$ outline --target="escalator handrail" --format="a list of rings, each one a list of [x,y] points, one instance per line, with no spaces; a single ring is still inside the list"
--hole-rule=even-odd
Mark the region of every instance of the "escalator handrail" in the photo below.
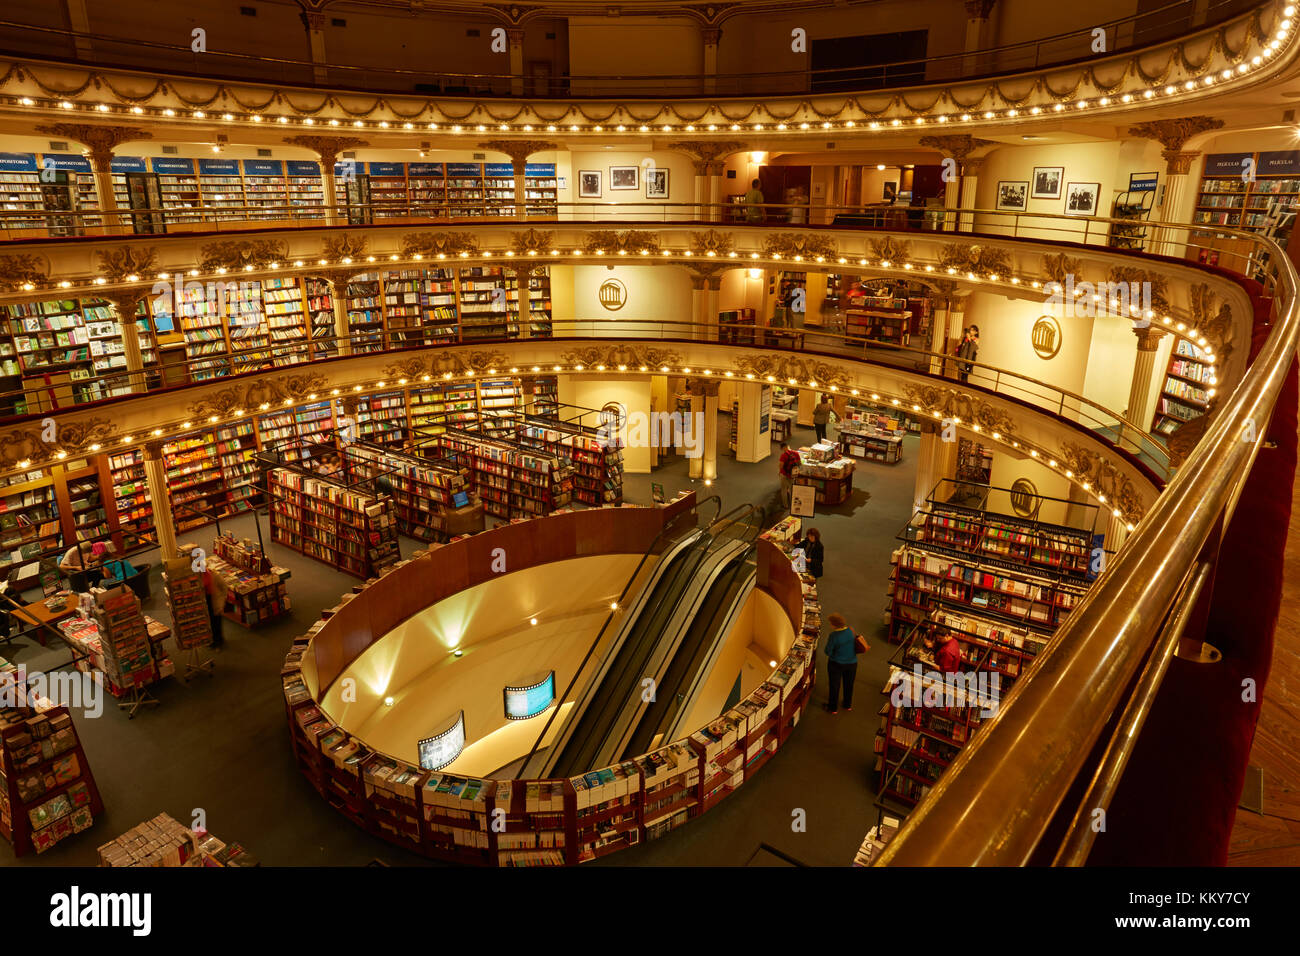
[[[556,718],[604,637],[617,611],[612,609],[608,614],[567,686],[563,695],[559,697],[539,735],[513,778],[520,779],[537,751]],[[620,607],[652,554],[657,553],[657,549],[670,530],[675,532],[683,515],[678,515],[664,525],[646,549],[615,602]],[[721,498],[717,495],[712,495],[697,501],[690,511],[682,514],[696,514],[701,507],[713,501],[715,509],[715,517],[706,528],[717,522],[721,513]],[[698,515],[696,515],[696,527],[698,530]]]

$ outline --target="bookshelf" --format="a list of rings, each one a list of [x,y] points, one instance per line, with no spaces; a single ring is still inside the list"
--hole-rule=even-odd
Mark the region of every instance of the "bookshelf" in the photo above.
[[[20,480],[7,486],[0,498],[0,575],[7,575],[16,569],[25,588],[32,585],[28,580],[38,574],[42,559],[62,557],[63,541],[59,509],[54,479],[29,475],[18,476]]]
[[[469,471],[440,462],[426,461],[411,455],[395,453],[386,449],[354,442],[343,446],[343,453],[351,475],[358,479],[373,479],[383,474],[392,491],[398,532],[421,541],[446,541],[449,534],[446,514],[455,508],[453,497],[457,492],[468,492]]]
[[[514,275],[500,266],[477,266],[464,268],[459,271],[460,328],[462,341],[491,338],[496,339],[517,337],[518,330],[513,311],[518,300],[518,292]]]
[[[229,350],[222,313],[214,295],[210,295],[203,283],[188,283],[163,307],[161,299],[157,304],[162,306],[158,313],[172,318],[175,327],[182,332],[191,380],[200,381],[227,374],[231,365],[225,356]],[[180,313],[173,317],[170,309]]]
[[[2,363],[6,378],[22,376],[27,398],[21,401],[25,412],[41,411],[104,397],[98,384],[90,381],[94,372],[90,335],[80,299],[10,304],[4,308],[9,334],[12,338],[13,357],[5,356]],[[92,306],[92,315],[99,321],[98,306]]]
[[[489,436],[511,437],[514,424],[522,409],[522,393],[519,380],[506,377],[498,379],[481,379],[478,384],[478,427]]]
[[[6,221],[9,228],[17,230],[43,228],[45,224],[44,216],[40,215],[44,210],[44,202],[40,187],[39,168],[34,154],[12,153],[0,153],[0,208],[15,215]]]
[[[1168,436],[1185,422],[1198,418],[1208,410],[1211,390],[1217,382],[1214,368],[1203,351],[1189,340],[1178,338],[1171,353],[1154,416],[1152,430],[1157,435]]]
[[[384,445],[401,447],[409,437],[405,392],[399,391],[381,393],[357,399],[355,417],[358,437],[362,440]]]
[[[253,424],[246,421],[212,430],[211,437],[226,488],[228,509],[233,515],[252,509],[260,497],[260,489],[257,484],[257,440]]]
[[[244,181],[241,175],[239,160],[198,159],[197,163],[199,189],[202,207],[207,214],[204,219],[222,221],[246,219],[248,214],[241,208],[246,205]]]
[[[452,462],[469,471],[475,491],[482,500],[487,514],[503,518],[540,516],[568,505],[571,497],[571,469],[557,457],[517,443],[449,427],[437,440]]]
[[[544,450],[567,463],[573,472],[573,500],[589,505],[620,504],[623,499],[623,452],[621,447],[609,447],[589,429],[548,421],[539,420],[530,416],[521,421],[518,432],[518,440],[527,445]]]
[[[0,833],[12,844],[15,856],[44,852],[63,840],[88,829],[105,810],[72,717],[67,708],[36,697],[20,680],[15,666],[0,658],[0,687],[16,704],[0,711]]]
[[[285,162],[287,182],[287,194],[292,218],[324,218],[324,187],[319,163],[312,161],[300,161],[290,160]]]
[[[296,278],[278,277],[262,280],[262,307],[270,343],[275,349],[275,362],[277,366],[309,361],[310,356],[308,344],[310,335],[303,287]],[[330,318],[330,328],[332,332],[332,312]]]
[[[321,358],[332,357],[338,354],[338,344],[335,340],[335,318],[333,302],[329,284],[325,280],[314,277],[306,277],[303,281],[305,311],[309,319],[308,326],[311,339],[311,351],[313,360]]]
[[[486,198],[482,163],[446,163],[445,191],[448,215],[453,218],[475,218],[486,215],[485,202]]]
[[[525,214],[529,217],[556,216],[558,208],[558,181],[556,175],[556,165],[552,163],[544,163],[532,164],[525,164]]]
[[[381,351],[384,347],[384,301],[378,277],[359,276],[347,284],[347,309],[349,334],[355,353]]]
[[[372,204],[373,218],[378,219],[404,217],[409,215],[407,208],[408,198],[406,164],[389,162],[370,162],[367,167],[370,186],[370,200]]]
[[[201,221],[198,212],[202,205],[200,186],[193,159],[173,157],[155,157],[150,160],[150,171],[157,175],[164,209],[168,211],[167,218],[168,223],[193,223]],[[193,212],[182,212],[177,210],[193,210]]]
[[[846,335],[851,339],[864,339],[905,348],[909,344],[913,315],[908,305],[909,299],[892,296],[857,296],[850,299],[855,306],[845,311]]]
[[[268,218],[287,218],[288,189],[284,162],[276,160],[246,160],[242,160],[243,192],[246,205],[258,211],[254,215],[264,211]]]
[[[286,583],[289,576],[288,570],[273,566],[259,545],[249,539],[237,540],[231,531],[216,536],[207,563],[208,569],[227,592],[222,615],[246,628],[253,629],[277,619],[292,609]]]
[[[163,445],[166,477],[178,534],[205,524],[212,519],[199,511],[210,515],[225,516],[227,499],[226,483],[217,449],[211,439],[211,433],[204,432]]]
[[[530,274],[528,282],[528,319],[531,337],[550,338],[553,334],[551,292],[551,284],[549,267],[540,267],[539,271]]]
[[[378,575],[399,558],[393,503],[391,496],[371,494],[351,489],[340,483],[295,470],[276,468],[268,473],[270,521],[273,541],[363,579]]]
[[[991,480],[991,471],[993,460],[992,449],[970,439],[962,438],[958,443],[955,474],[958,481],[988,485]]]
[[[108,454],[108,462],[115,494],[114,505],[128,552],[140,542],[142,535],[151,535],[153,527],[153,507],[145,477],[143,451],[136,449]]]
[[[544,376],[532,379],[533,387],[533,393],[532,414],[546,418],[557,418],[559,405],[558,396],[558,379],[554,376]]]
[[[409,163],[407,167],[407,188],[412,214],[421,219],[446,219],[447,183],[443,163]]]
[[[755,310],[751,308],[719,312],[718,316],[719,334],[719,341],[723,343],[752,345],[757,343],[756,316]]]
[[[387,273],[384,282],[383,316],[387,325],[389,349],[421,345],[457,342],[457,297],[453,272],[449,269],[430,269]]]

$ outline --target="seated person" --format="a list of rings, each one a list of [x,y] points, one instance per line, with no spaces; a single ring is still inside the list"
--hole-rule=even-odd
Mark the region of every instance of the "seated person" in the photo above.
[[[115,545],[111,542],[106,542],[101,560],[102,572],[102,586],[111,586],[125,582],[130,577],[136,573],[136,568],[124,557],[118,557]]]
[[[93,547],[81,542],[69,549],[60,561],[59,568],[68,577],[70,590],[77,593],[83,593],[89,590],[89,580],[86,570],[94,564],[94,556]]]

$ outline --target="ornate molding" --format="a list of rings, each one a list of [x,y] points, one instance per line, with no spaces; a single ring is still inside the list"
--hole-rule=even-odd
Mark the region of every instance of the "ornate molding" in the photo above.
[[[963,5],[968,19],[974,19],[987,20],[989,17],[995,4],[995,0],[963,0]]]
[[[872,256],[884,262],[895,263],[902,263],[911,260],[911,242],[906,240],[899,240],[892,236],[887,236],[879,239],[873,238],[868,241],[869,249]]]
[[[368,141],[355,137],[335,137],[312,135],[297,135],[283,139],[286,144],[310,150],[317,153],[320,158],[323,176],[332,176],[338,155],[343,152],[368,145]]]
[[[976,149],[999,145],[993,141],[976,138],[968,134],[951,134],[949,135],[930,135],[922,136],[919,140],[919,145],[939,150],[945,157],[951,157],[964,165]]]
[[[1162,156],[1166,161],[1166,171],[1168,175],[1187,175],[1190,171],[1193,162],[1202,154],[1198,151],[1176,151],[1162,150]]]
[[[1163,327],[1156,325],[1149,325],[1141,328],[1135,328],[1134,332],[1137,338],[1139,352],[1154,352],[1158,350],[1160,340],[1167,334]]]
[[[651,371],[665,367],[680,367],[683,360],[679,352],[652,346],[625,344],[588,346],[561,353],[561,361],[567,364],[594,368],[603,365],[612,369],[621,365],[631,368],[645,367]]]
[[[541,253],[548,252],[552,247],[555,237],[555,232],[545,232],[530,228],[521,232],[511,232],[509,249],[517,255],[526,255],[530,253]]]
[[[1016,430],[1016,422],[1005,409],[973,394],[948,386],[909,383],[904,386],[904,395],[906,399],[928,411],[939,411],[944,418],[960,418],[963,424],[979,424],[984,431],[1012,435]]]
[[[1119,510],[1122,518],[1128,522],[1136,524],[1145,512],[1145,506],[1135,485],[1110,459],[1093,450],[1066,440],[1061,446],[1059,457],[1063,464],[1073,472],[1074,476],[1090,483],[1092,489],[1106,496],[1105,507]]]
[[[92,166],[98,173],[110,171],[115,148],[125,142],[153,140],[153,133],[137,127],[103,126],[69,123],[37,125],[35,131],[61,139],[69,139],[80,143],[87,148]]]
[[[273,262],[284,261],[288,256],[288,248],[285,240],[255,239],[225,240],[203,245],[200,250],[200,269],[207,273],[223,267],[231,271],[242,270],[246,265],[261,269]]]
[[[1126,265],[1112,265],[1108,272],[1107,281],[1112,284],[1123,283],[1131,287],[1135,284],[1142,290],[1150,289],[1150,301],[1153,310],[1167,310],[1169,306],[1169,291],[1167,278],[1157,273],[1139,267]]]
[[[189,414],[197,418],[214,415],[225,416],[237,410],[243,410],[251,413],[264,404],[273,406],[285,404],[300,404],[314,400],[312,396],[326,392],[329,387],[329,380],[321,372],[301,373],[275,378],[269,377],[236,383],[209,393],[188,407]]]
[[[424,232],[406,234],[402,239],[401,247],[403,256],[422,255],[427,258],[435,258],[440,254],[447,257],[458,256],[463,252],[471,256],[478,256],[481,252],[476,235],[469,232]]]
[[[496,370],[510,367],[512,359],[501,351],[474,350],[461,352],[445,351],[400,359],[384,367],[385,378],[416,380],[425,378],[441,378],[449,373],[454,376],[471,372],[475,374],[492,373]]]
[[[1166,443],[1170,456],[1170,464],[1177,467],[1183,464],[1204,435],[1212,419],[1213,409],[1209,409],[1206,413],[1181,424],[1169,437]]]
[[[514,166],[516,175],[522,175],[524,171],[521,167],[526,161],[527,157],[539,152],[554,151],[560,149],[559,145],[553,142],[545,141],[521,140],[494,140],[477,143],[478,148],[505,154],[510,157]]]
[[[696,175],[706,175],[720,172],[725,158],[733,154],[748,149],[748,144],[740,141],[709,141],[680,141],[664,144],[667,149],[688,153],[692,158]]]
[[[1217,297],[1207,284],[1202,283],[1192,286],[1189,292],[1190,302],[1189,317],[1193,325],[1210,344],[1219,362],[1223,362],[1233,353],[1235,345],[1235,331],[1230,304],[1219,304],[1216,310]]]
[[[133,245],[123,245],[108,250],[98,251],[99,269],[103,276],[113,282],[121,281],[131,275],[143,276],[156,270],[157,252],[154,247],[141,247]]]
[[[46,428],[38,421],[30,425],[7,429],[0,436],[0,470],[7,471],[18,467],[22,461],[37,464],[53,459],[59,450],[70,454],[92,454],[91,447],[105,445],[118,435],[118,425],[111,419],[97,416],[85,420],[60,422],[56,432],[58,441],[51,443],[41,440]]]
[[[1132,137],[1156,140],[1160,143],[1165,154],[1180,151],[1189,138],[1204,132],[1221,128],[1225,125],[1223,120],[1202,115],[1165,119],[1145,122],[1129,127],[1128,135]]]
[[[322,241],[322,257],[329,261],[341,262],[346,259],[360,260],[365,256],[368,245],[368,237],[344,234],[327,236]]]
[[[711,229],[706,232],[691,232],[691,250],[694,255],[701,256],[706,256],[710,253],[717,255],[725,255],[734,250],[734,237],[732,233],[720,233],[715,230]]]
[[[50,282],[48,261],[42,257],[29,254],[7,255],[0,255],[0,290],[8,292],[22,289],[29,286],[34,289],[46,285]]]
[[[1070,257],[1063,253],[1055,255],[1043,255],[1042,260],[1042,269],[1040,275],[1043,284],[1056,283],[1063,287],[1066,283],[1068,276],[1079,276],[1082,265],[1082,260]]]
[[[844,367],[830,364],[814,358],[806,358],[780,353],[775,354],[743,355],[736,358],[736,367],[742,373],[751,373],[756,377],[766,378],[770,376],[780,384],[787,384],[792,378],[799,386],[810,382],[816,382],[816,387],[845,387],[851,385],[852,377]]]
[[[941,247],[939,257],[939,265],[945,269],[952,268],[962,272],[987,275],[1000,275],[1009,274],[1012,270],[1010,255],[1004,250],[978,244],[958,243],[948,243]]]
[[[640,254],[643,250],[651,254],[657,254],[660,250],[660,242],[658,234],[642,230],[617,231],[613,230],[597,230],[586,233],[583,244],[583,251],[590,254],[602,251],[608,253],[624,252],[628,254]]]
[[[834,258],[838,256],[838,248],[834,240],[828,237],[815,234],[777,233],[763,237],[763,252],[769,256],[776,254],[786,258],[801,256],[806,259],[827,258]]]

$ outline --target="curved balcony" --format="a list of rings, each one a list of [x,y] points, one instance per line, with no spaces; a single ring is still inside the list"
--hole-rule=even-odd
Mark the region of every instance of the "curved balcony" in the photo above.
[[[1176,37],[1164,38],[1188,4],[1176,4],[1100,26],[1114,36],[1113,52],[1089,56],[1094,27],[1031,44],[841,71],[733,76],[686,77],[569,76],[559,89],[548,83],[525,96],[525,77],[482,74],[440,78],[412,94],[411,74],[359,71],[345,80],[364,89],[304,87],[288,79],[278,84],[239,79],[146,74],[117,66],[45,62],[15,54],[0,64],[0,108],[12,116],[150,120],[176,130],[227,129],[309,132],[335,127],[364,132],[376,146],[413,132],[455,138],[490,133],[592,137],[674,134],[698,138],[757,132],[786,141],[829,131],[855,136],[946,126],[972,129],[1167,108],[1167,116],[1181,116],[1205,98],[1252,87],[1289,69],[1296,55],[1289,0],[1269,0],[1240,13],[1236,4],[1213,5],[1214,24]],[[299,76],[309,63],[205,53],[202,69],[254,76]],[[83,37],[37,28],[83,48],[99,42],[112,50],[114,37]],[[408,89],[390,90],[398,75]],[[310,64],[316,78],[324,65]]]
[[[552,233],[485,225],[457,241],[406,241],[395,226],[335,231],[318,227],[281,232],[282,243],[239,268],[251,276],[341,268],[344,276],[394,262],[434,261],[511,263],[524,272],[534,263],[644,261],[700,271],[703,282],[722,268],[760,264],[829,271],[852,264],[873,275],[911,275],[947,290],[991,289],[1006,297],[1043,293],[1044,283],[1087,267],[1100,279],[1124,267],[1164,280],[1169,328],[1212,346],[1223,362],[1221,401],[1188,432],[1172,477],[1168,465],[1145,460],[1156,444],[1135,425],[1077,395],[1033,393],[1052,387],[985,366],[960,386],[942,375],[941,354],[895,350],[884,356],[844,337],[795,350],[719,343],[709,322],[570,328],[575,337],[533,338],[340,357],[287,369],[257,371],[175,390],[147,391],[57,414],[70,445],[54,454],[82,454],[137,440],[124,426],[153,439],[191,431],[200,421],[241,419],[263,408],[449,377],[515,372],[646,374],[657,370],[705,377],[751,376],[883,396],[937,417],[962,418],[961,425],[1072,474],[1090,476],[1094,495],[1135,530],[1011,696],[908,820],[883,857],[885,863],[1080,863],[1092,849],[1091,809],[1122,795],[1123,774],[1150,774],[1152,754],[1134,752],[1159,691],[1178,694],[1190,679],[1183,660],[1202,658],[1214,607],[1233,600],[1230,574],[1216,587],[1212,573],[1220,559],[1245,567],[1280,562],[1280,540],[1264,534],[1266,553],[1242,554],[1235,540],[1262,521],[1257,499],[1291,483],[1274,456],[1260,457],[1267,442],[1286,441],[1267,426],[1289,380],[1300,335],[1296,268],[1270,239],[1239,233],[1250,249],[1227,270],[1052,240],[1053,217],[1037,216],[1033,231],[1017,215],[977,212],[980,217],[1003,216],[1010,231],[1031,236],[865,232],[821,227],[791,234],[755,227],[705,231],[668,226],[655,235],[590,229],[593,224],[556,223]],[[145,296],[154,278],[122,271],[163,274],[200,261],[202,236],[32,243],[27,284],[5,298],[28,297],[40,286]],[[1252,645],[1225,647],[1228,678],[1269,647],[1277,594],[1272,585],[1253,595]],[[0,431],[1,465],[10,471],[50,454],[30,416]],[[1196,228],[1156,222],[1170,248],[1197,248]],[[1183,718],[1190,725],[1239,720],[1209,700]],[[106,249],[117,254],[112,278],[94,275],[92,254]],[[1239,743],[1220,759],[1239,777],[1247,758]],[[1097,432],[1103,417],[1121,425],[1115,439]],[[1294,422],[1293,390],[1278,421]],[[1166,325],[1164,313],[1143,317]]]

